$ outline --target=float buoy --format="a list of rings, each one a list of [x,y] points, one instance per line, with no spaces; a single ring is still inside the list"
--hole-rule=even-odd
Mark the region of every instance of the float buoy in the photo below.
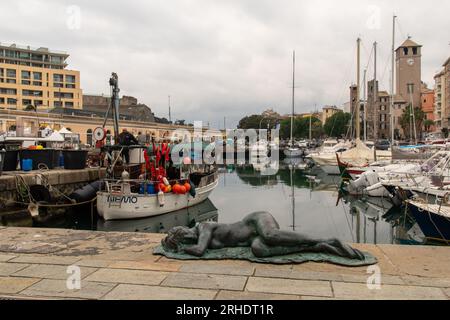
[[[160,190],[158,193],[157,198],[158,198],[158,202],[161,208],[162,207],[163,207],[165,203],[164,194],[164,192]]]

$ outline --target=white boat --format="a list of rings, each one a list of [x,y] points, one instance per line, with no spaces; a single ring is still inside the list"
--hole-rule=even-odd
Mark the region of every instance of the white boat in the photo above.
[[[216,171],[205,175],[201,177],[198,184],[195,189],[196,193],[195,198],[188,193],[184,194],[164,193],[163,197],[157,194],[142,194],[130,192],[132,183],[143,183],[143,181],[124,180],[120,180],[116,182],[105,181],[104,185],[104,189],[97,193],[97,210],[99,215],[106,221],[112,220],[133,219],[155,216],[179,210],[196,205],[206,200],[218,184],[218,175]]]
[[[297,147],[293,147],[291,146],[285,149],[284,148],[284,153],[286,157],[291,158],[298,158],[303,156],[303,150]]]

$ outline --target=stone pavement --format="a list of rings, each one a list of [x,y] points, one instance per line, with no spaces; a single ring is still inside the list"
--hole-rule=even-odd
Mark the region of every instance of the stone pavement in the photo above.
[[[353,245],[358,248],[370,252],[378,258],[381,275],[381,287],[370,290],[367,285],[368,277],[372,275],[365,267],[351,268],[319,263],[308,263],[297,265],[273,265],[257,264],[244,261],[176,261],[152,255],[152,248],[159,243],[163,235],[159,234],[127,233],[112,233],[55,229],[13,228],[0,227],[0,298],[27,299],[228,299],[353,299],[450,299],[450,249],[446,247],[417,247],[386,245]],[[71,276],[69,266],[79,266],[81,285],[80,289],[68,290],[67,279]]]

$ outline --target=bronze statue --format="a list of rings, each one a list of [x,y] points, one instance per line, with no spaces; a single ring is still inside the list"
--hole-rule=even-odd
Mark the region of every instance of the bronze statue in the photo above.
[[[255,257],[262,258],[286,255],[290,254],[307,252],[324,253],[352,259],[365,260],[364,254],[360,251],[349,246],[336,239],[321,240],[309,238],[302,234],[289,231],[281,231],[277,222],[270,213],[264,212],[257,212],[248,215],[242,221],[232,224],[208,223],[201,223],[192,228],[182,227],[175,227],[169,230],[167,237],[163,239],[161,243],[164,250],[172,252],[183,252],[193,256],[200,257],[204,255],[207,249],[216,249],[242,247],[251,247],[251,250]]]

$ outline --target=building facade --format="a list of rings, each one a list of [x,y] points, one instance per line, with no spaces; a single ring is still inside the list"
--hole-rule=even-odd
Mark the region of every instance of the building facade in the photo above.
[[[339,112],[342,112],[343,110],[338,108],[335,106],[327,106],[323,107],[321,115],[321,121],[323,125],[324,125],[329,118],[330,118],[335,114]]]
[[[34,106],[38,109],[51,109],[57,107],[82,109],[82,91],[80,87],[80,72],[66,69],[68,54],[50,50],[46,48],[35,48],[18,46],[14,44],[10,45],[6,45],[0,44],[0,108],[4,109],[21,110],[30,105]]]
[[[426,120],[435,121],[435,115],[434,111],[435,101],[435,94],[434,90],[426,88],[423,88],[421,94],[421,108],[422,110],[425,114],[425,118]],[[433,125],[426,128],[425,127],[426,131],[431,132],[435,131],[435,129],[434,125]]]
[[[440,132],[445,128],[449,129],[450,119],[450,57],[443,65],[443,69],[439,73],[434,76],[435,83],[434,98],[434,105],[435,127],[436,131]]]

